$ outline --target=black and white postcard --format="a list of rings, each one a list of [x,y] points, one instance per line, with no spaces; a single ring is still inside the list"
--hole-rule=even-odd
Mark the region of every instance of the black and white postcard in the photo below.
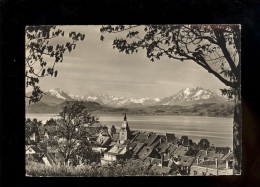
[[[237,24],[203,24],[180,24],[164,25],[155,25],[35,25],[25,26],[25,87],[26,91],[25,142],[25,162],[26,176],[36,177],[45,176],[81,176],[85,177],[132,176],[208,176],[241,175],[242,145],[241,78],[241,25]]]

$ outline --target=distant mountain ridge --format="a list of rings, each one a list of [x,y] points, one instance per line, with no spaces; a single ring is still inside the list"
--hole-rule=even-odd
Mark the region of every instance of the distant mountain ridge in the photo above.
[[[93,94],[81,96],[79,95],[74,95],[68,92],[64,91],[59,88],[56,88],[45,91],[45,95],[42,98],[40,102],[45,104],[52,105],[59,104],[65,101],[71,101],[75,100],[90,101],[99,103],[99,104],[111,107],[122,107],[135,108],[148,106],[163,105],[180,105],[185,106],[193,104],[210,103],[218,103],[227,101],[226,99],[218,95],[212,91],[208,89],[204,89],[200,87],[195,87],[191,88],[186,88],[181,90],[177,93],[168,97],[162,99],[156,98],[147,98],[149,97],[138,99],[122,97],[118,97],[106,95],[95,95]]]
[[[227,101],[226,99],[218,95],[212,91],[208,89],[204,89],[200,87],[195,87],[191,88],[187,88],[183,89],[177,93],[171,96],[163,98],[160,102],[159,102],[156,104],[163,105],[187,105],[203,103],[217,103]]]

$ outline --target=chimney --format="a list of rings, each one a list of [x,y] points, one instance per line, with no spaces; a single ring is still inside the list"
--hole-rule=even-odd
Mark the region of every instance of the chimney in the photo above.
[[[231,151],[231,149],[229,149],[229,154]]]
[[[147,134],[147,139],[149,139],[150,134]]]
[[[160,145],[162,142],[161,138],[160,137],[159,139]]]
[[[165,133],[166,141],[167,142],[168,142],[167,137],[167,133]]]
[[[218,168],[218,160],[219,159],[215,158],[216,168]]]
[[[206,150],[205,152],[206,156],[208,154],[208,150]]]
[[[164,156],[165,155],[161,154],[161,166],[163,169]]]

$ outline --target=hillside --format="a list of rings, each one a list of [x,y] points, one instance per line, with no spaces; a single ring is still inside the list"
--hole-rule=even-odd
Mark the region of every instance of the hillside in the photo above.
[[[149,106],[140,108],[103,108],[102,110],[98,110],[93,113],[99,114],[97,113],[110,114],[121,114],[126,111],[128,114],[141,115],[180,115],[197,116],[201,116],[222,117],[233,117],[233,114],[234,106],[232,102],[226,102],[224,103],[212,103],[198,104],[187,106],[176,105],[168,106],[169,105]]]
[[[169,106],[171,105],[161,105],[151,106],[132,108],[126,108],[122,107],[116,108],[100,105],[99,103],[87,101],[89,102],[84,102],[84,104],[89,111],[95,114],[121,114],[125,112],[129,114],[142,115],[177,115],[200,116],[224,117],[232,117],[234,108],[232,101],[230,101],[223,103],[213,103],[195,104],[187,106],[175,105]],[[25,111],[28,113],[58,113],[60,109],[61,104],[53,105],[48,105],[44,103],[39,102],[39,103],[27,106]]]
[[[54,104],[56,105],[51,104],[47,104],[40,101],[39,103],[34,104],[26,106],[26,113],[51,113],[56,114],[60,111],[60,107],[62,103],[60,104]],[[91,112],[95,111],[100,110],[104,107],[99,104],[100,103],[92,102],[84,102],[84,104],[89,111]]]

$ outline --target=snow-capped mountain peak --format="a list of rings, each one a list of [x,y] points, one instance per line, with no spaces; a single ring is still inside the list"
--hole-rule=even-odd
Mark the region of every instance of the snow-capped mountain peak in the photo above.
[[[61,95],[62,93],[62,91],[63,90],[59,89],[55,88],[57,89],[52,89],[46,92],[49,92],[51,95],[61,99],[66,100],[66,98]]]
[[[187,88],[183,89],[179,92],[178,93],[168,97],[166,97],[159,102],[159,104],[166,105],[171,105],[188,103],[207,102],[220,102],[225,100],[212,91],[208,89],[204,89],[200,87],[193,87],[191,88]]]
[[[96,102],[102,105],[107,105],[112,107],[137,106],[142,106],[165,105],[183,105],[196,103],[213,102],[221,102],[225,100],[212,91],[208,89],[204,89],[196,86],[197,87],[186,88],[182,89],[177,93],[171,96],[166,97],[162,99],[158,98],[150,98],[146,97],[137,99],[135,98],[117,97],[109,95],[101,94],[103,95],[97,95],[91,94],[82,96],[80,95],[74,95],[68,92],[65,92],[59,88],[51,89],[45,92],[48,97],[48,99],[53,98],[52,101],[56,98],[60,102],[63,100],[76,100],[89,101]]]

